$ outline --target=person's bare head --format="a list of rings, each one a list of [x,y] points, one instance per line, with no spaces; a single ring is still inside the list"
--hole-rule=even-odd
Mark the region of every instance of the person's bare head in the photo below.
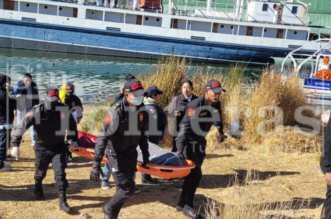
[[[186,97],[190,97],[192,93],[193,89],[193,83],[189,80],[185,81],[182,83],[182,92]]]
[[[31,74],[27,73],[26,75],[25,73],[23,80],[24,84],[26,87],[30,87],[32,82],[32,78]]]

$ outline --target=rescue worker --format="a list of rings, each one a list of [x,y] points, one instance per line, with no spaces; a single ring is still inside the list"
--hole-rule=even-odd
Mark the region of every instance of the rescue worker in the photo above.
[[[323,219],[331,219],[331,124],[330,119],[329,119],[324,135],[322,147],[322,155],[320,159],[320,163],[321,169],[323,172],[325,176],[325,180],[327,185],[327,188],[326,199],[323,205],[321,217]]]
[[[75,95],[75,87],[73,84],[69,83],[66,86],[65,104],[69,106],[69,111],[73,113],[76,115],[76,119],[74,115],[74,117],[77,123],[78,124],[79,124],[83,116],[83,107],[80,98]]]
[[[73,141],[72,145],[77,147],[77,125],[71,113],[69,113],[68,108],[65,104],[59,102],[59,90],[56,88],[51,86],[46,89],[45,99],[44,103],[37,105],[28,113],[27,113],[22,121],[18,126],[13,135],[13,148],[11,152],[12,156],[18,157],[20,153],[19,147],[24,133],[30,126],[34,125],[35,129],[34,139],[35,141],[34,149],[35,153],[35,165],[36,169],[34,178],[35,180],[35,196],[37,200],[44,200],[45,198],[43,193],[42,182],[46,175],[50,163],[52,163],[55,179],[55,186],[58,191],[59,197],[59,206],[61,211],[69,212],[71,209],[67,202],[66,195],[66,191],[68,184],[65,171],[66,165],[66,147],[65,142],[66,130],[67,132],[67,138],[69,141]]]
[[[111,170],[108,164],[105,164],[104,167],[103,173],[104,175],[101,181],[101,188],[106,189],[110,188],[109,187],[109,179],[111,175]],[[120,94],[119,94],[115,97],[115,101],[113,102],[116,102],[123,98],[124,96],[124,83],[122,87],[121,86]],[[132,79],[136,79],[134,75],[130,74],[129,74],[125,77],[125,81],[131,80]],[[137,187],[135,193],[139,193],[141,192]],[[135,175],[134,178],[135,180]]]
[[[222,87],[220,82],[216,80],[211,80],[206,83],[204,96],[198,98],[189,103],[183,119],[180,125],[180,130],[177,138],[176,139],[176,144],[179,156],[193,161],[196,165],[194,169],[192,169],[188,176],[185,177],[179,202],[176,208],[178,212],[183,210],[183,214],[191,218],[197,218],[198,216],[197,212],[193,207],[193,203],[196,190],[199,185],[202,175],[201,167],[205,157],[206,142],[205,138],[213,124],[219,133],[218,140],[220,144],[226,137],[223,131],[222,116],[221,107],[219,99],[221,95],[222,90],[225,91]]]
[[[5,75],[0,74],[0,172],[6,171],[10,171],[11,169],[9,165],[4,163],[6,159],[6,155],[9,148],[10,147],[11,131],[13,127],[14,115],[14,110],[16,110],[16,99],[11,86],[11,78]]]
[[[129,197],[135,193],[135,183],[133,177],[136,171],[137,157],[137,152],[136,147],[139,145],[143,155],[143,168],[149,162],[148,141],[147,133],[148,127],[148,114],[143,104],[143,98],[145,92],[140,81],[136,79],[130,79],[125,82],[124,87],[124,97],[117,102],[115,102],[109,110],[104,120],[102,128],[96,140],[94,163],[90,175],[90,180],[97,182],[100,180],[100,173],[102,175],[101,162],[106,149],[106,155],[117,189],[115,194],[108,203],[103,206],[102,210],[106,219],[117,219],[122,206]]]

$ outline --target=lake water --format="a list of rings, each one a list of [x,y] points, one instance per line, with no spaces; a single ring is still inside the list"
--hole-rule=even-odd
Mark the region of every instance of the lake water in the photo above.
[[[84,55],[60,53],[36,51],[9,49],[0,48],[0,73],[9,75],[12,79],[12,84],[15,85],[17,81],[21,80],[24,73],[30,73],[37,84],[40,91],[41,98],[43,98],[44,89],[50,85],[54,85],[60,88],[65,83],[74,83],[76,89],[76,93],[86,104],[91,103],[106,101],[110,95],[114,96],[118,93],[124,81],[125,76],[130,73],[135,74],[143,74],[148,73],[150,69],[157,66],[157,61],[153,60],[134,59],[126,58],[111,57]],[[208,65],[201,63],[195,63],[190,66],[190,71],[194,71],[197,68],[211,68],[216,70],[221,68],[224,73],[230,65]],[[261,73],[261,69],[253,68],[247,68],[246,74],[250,75],[252,71],[256,74]]]

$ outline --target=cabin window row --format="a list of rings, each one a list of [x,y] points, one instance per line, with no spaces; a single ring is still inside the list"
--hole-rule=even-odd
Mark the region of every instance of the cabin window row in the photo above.
[[[40,4],[34,3],[21,2],[5,0],[2,1],[0,0],[0,9],[2,8],[5,10],[19,11],[23,12],[32,13],[37,13],[41,14],[58,16],[71,17],[77,17],[78,12],[77,8],[68,7],[52,5],[49,5],[41,3]],[[3,3],[1,6],[1,2]]]
[[[243,26],[227,24],[211,23],[213,24],[207,22],[189,21],[177,19],[172,19],[171,24],[171,29],[178,29],[195,31],[208,32],[233,35],[250,36],[254,37],[275,38],[284,39],[303,40],[307,40],[307,31],[291,30],[286,31],[285,29],[279,29],[263,27],[249,26]]]

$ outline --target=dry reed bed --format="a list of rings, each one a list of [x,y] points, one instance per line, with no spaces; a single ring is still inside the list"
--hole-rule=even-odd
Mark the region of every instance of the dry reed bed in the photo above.
[[[245,92],[242,88],[242,84],[250,82],[243,76],[245,66],[234,65],[226,74],[208,70],[203,72],[201,68],[189,75],[188,69],[189,63],[172,56],[159,61],[158,68],[152,69],[150,73],[140,77],[145,88],[151,85],[155,85],[166,92],[161,97],[160,104],[165,110],[173,97],[181,93],[181,84],[184,80],[191,79],[194,85],[194,94],[201,97],[204,93],[204,87],[207,81],[214,79],[220,80],[227,92],[223,93],[221,99],[225,132],[229,127],[230,123],[237,122],[243,134],[241,138],[229,138],[221,144],[217,144],[216,139],[218,132],[213,128],[207,136],[208,153],[235,153],[241,151],[249,156],[258,156],[255,154],[263,154],[267,160],[289,153],[299,157],[307,153],[312,153],[314,162],[318,163],[318,158],[320,154],[321,140],[321,135],[303,135],[301,130],[303,126],[294,119],[295,112],[299,107],[308,106],[300,83],[300,79],[295,76],[290,76],[285,80],[281,80],[270,74],[263,74],[250,93]],[[218,197],[206,203],[205,208],[205,217],[210,219],[219,218],[250,218],[254,219],[279,218],[311,217],[307,211],[308,200],[297,200],[290,194],[286,195],[288,201],[283,201],[282,194],[296,189],[296,182],[285,182],[287,178],[275,177],[276,186],[268,193],[259,185],[260,175],[251,174],[252,170],[248,168],[245,180],[234,180],[227,190],[228,194],[221,194],[222,198]],[[95,135],[100,128],[107,107],[100,105],[94,108],[80,128]],[[168,133],[163,142],[164,147],[169,147],[172,142],[172,135]],[[305,111],[304,115],[312,117],[313,113]],[[269,204],[271,200],[280,200],[276,204]],[[285,162],[291,163],[291,159]],[[238,187],[240,191],[236,191]]]

